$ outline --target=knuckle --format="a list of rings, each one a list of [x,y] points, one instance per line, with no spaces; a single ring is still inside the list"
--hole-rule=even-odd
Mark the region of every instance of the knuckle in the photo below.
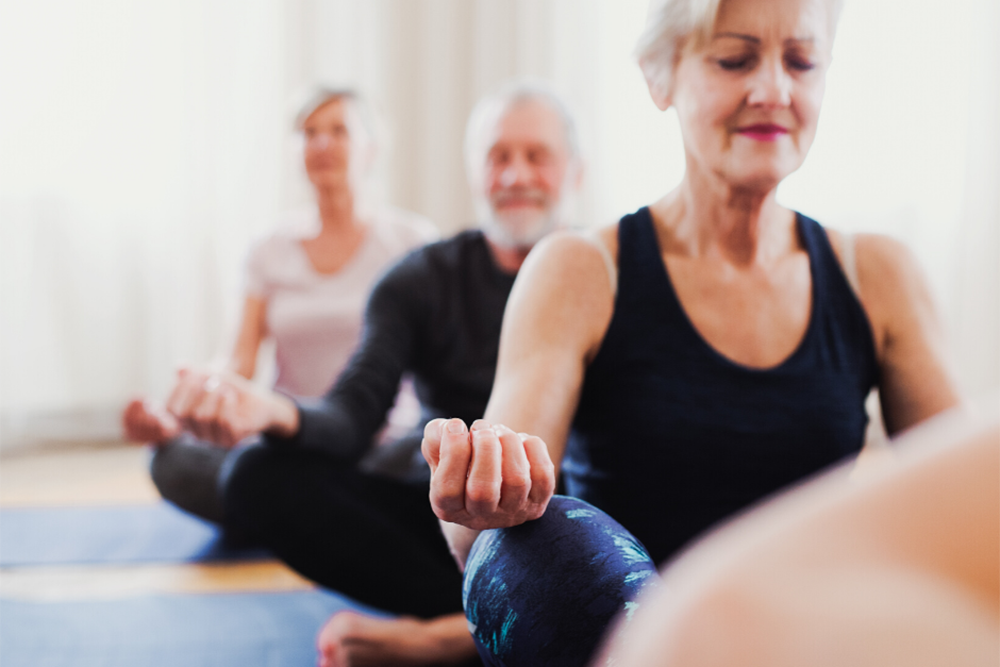
[[[467,485],[466,497],[473,503],[487,503],[492,501],[498,497],[500,489],[499,484],[492,482],[470,481]]]
[[[517,470],[519,471],[514,471],[504,476],[503,486],[512,489],[519,489],[531,487],[531,480],[529,474],[525,471]]]
[[[464,505],[461,498],[452,493],[443,493],[439,491],[432,490],[430,494],[430,502],[434,508],[446,513],[455,511]]]
[[[446,478],[432,481],[431,493],[439,498],[448,499],[459,499],[463,496],[465,489],[465,480]]]
[[[550,459],[546,458],[534,465],[538,470],[538,472],[547,477],[554,476],[555,471],[555,467],[553,463]]]

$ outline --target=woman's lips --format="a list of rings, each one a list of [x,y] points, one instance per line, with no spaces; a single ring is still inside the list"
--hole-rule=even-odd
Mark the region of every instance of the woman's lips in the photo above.
[[[787,134],[788,130],[782,126],[770,124],[756,124],[743,127],[737,129],[737,133],[752,139],[760,141],[775,141],[782,136]]]

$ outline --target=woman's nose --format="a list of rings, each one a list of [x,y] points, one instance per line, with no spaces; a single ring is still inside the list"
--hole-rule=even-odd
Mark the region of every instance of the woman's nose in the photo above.
[[[756,71],[751,79],[747,103],[751,106],[778,107],[787,107],[790,103],[791,95],[792,79],[780,59],[773,62],[767,61]]]

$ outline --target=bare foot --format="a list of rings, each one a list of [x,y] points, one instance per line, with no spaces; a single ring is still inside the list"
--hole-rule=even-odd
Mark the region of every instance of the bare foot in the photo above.
[[[427,621],[413,618],[381,619],[347,611],[336,614],[329,619],[318,635],[317,642],[319,667],[362,667],[372,665],[418,666],[433,665],[457,665],[477,656],[477,652],[463,614],[445,616]]]
[[[133,442],[157,444],[161,444],[177,436],[181,431],[179,423],[166,409],[162,404],[153,401],[140,399],[133,399],[126,407],[122,416],[122,423],[126,439]]]

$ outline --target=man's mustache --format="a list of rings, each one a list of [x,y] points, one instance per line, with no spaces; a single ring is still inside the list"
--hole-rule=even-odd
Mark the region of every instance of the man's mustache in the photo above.
[[[509,203],[527,200],[533,203],[545,207],[548,203],[548,197],[544,190],[537,188],[509,188],[497,192],[492,195],[491,200],[494,206],[502,206]]]

